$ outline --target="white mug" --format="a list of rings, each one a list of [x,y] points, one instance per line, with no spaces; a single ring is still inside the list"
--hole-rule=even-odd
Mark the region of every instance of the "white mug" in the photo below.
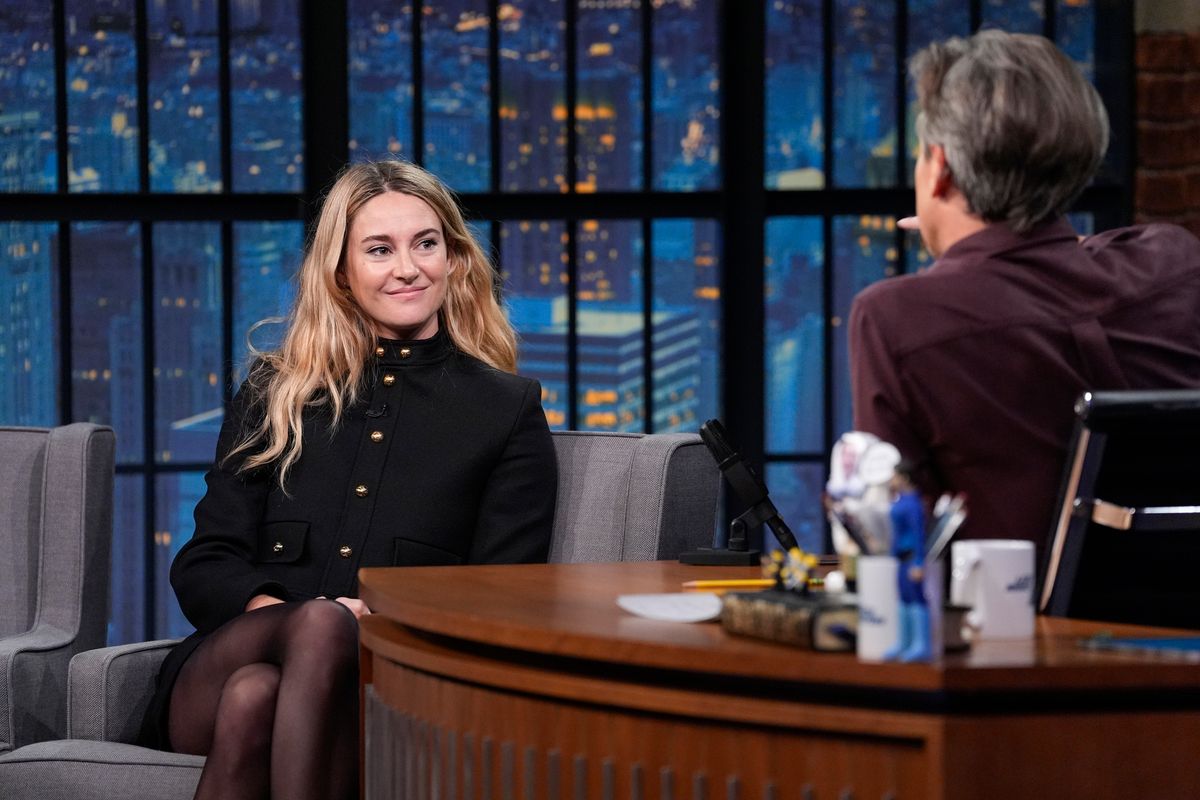
[[[1021,639],[1033,637],[1034,628],[1034,545],[1029,540],[966,540],[952,543],[951,603],[970,607],[966,620],[971,639]]]
[[[859,620],[857,635],[857,655],[863,661],[881,661],[884,654],[896,644],[898,633],[899,594],[898,581],[898,559],[889,555],[858,555],[856,573]]]

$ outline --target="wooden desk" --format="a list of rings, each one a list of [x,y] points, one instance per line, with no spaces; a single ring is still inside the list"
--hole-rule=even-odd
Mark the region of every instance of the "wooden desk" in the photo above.
[[[819,654],[726,634],[718,625],[661,623],[630,616],[614,604],[618,593],[676,591],[683,580],[716,575],[714,570],[657,562],[647,563],[366,569],[360,572],[361,595],[375,613],[362,624],[367,798],[635,798],[721,799],[1041,798],[1200,797],[1200,666],[1079,649],[1077,639],[1101,630],[1143,634],[1149,629],[1040,618],[1036,642],[987,644],[934,665],[866,664],[847,654]],[[756,568],[720,570],[722,576],[755,575]]]

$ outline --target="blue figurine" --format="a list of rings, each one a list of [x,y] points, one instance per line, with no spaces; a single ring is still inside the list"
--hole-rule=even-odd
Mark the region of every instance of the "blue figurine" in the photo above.
[[[926,661],[931,657],[929,612],[923,589],[924,553],[926,527],[924,509],[921,498],[913,483],[910,466],[902,462],[896,468],[890,484],[895,498],[890,509],[892,532],[891,552],[899,561],[898,581],[900,602],[898,624],[899,630],[897,643],[884,654],[884,660],[898,660],[903,662]]]

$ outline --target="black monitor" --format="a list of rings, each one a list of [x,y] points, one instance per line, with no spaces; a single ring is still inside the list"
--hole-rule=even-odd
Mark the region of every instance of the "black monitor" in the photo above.
[[[1166,391],[1102,392],[1084,394],[1076,404],[1076,422],[1064,471],[1057,516],[1039,574],[1039,609],[1046,615],[1200,629],[1200,390]]]

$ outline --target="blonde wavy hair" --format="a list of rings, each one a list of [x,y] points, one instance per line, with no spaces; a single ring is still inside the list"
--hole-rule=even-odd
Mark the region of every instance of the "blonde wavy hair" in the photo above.
[[[515,373],[516,337],[496,298],[497,276],[490,260],[468,229],[455,196],[439,179],[419,166],[394,159],[353,164],[344,169],[325,197],[318,221],[298,276],[298,290],[281,347],[277,351],[252,353],[262,364],[246,379],[261,418],[244,431],[226,459],[246,453],[239,472],[276,464],[281,487],[303,450],[302,420],[305,407],[328,405],[336,427],[345,409],[356,404],[377,338],[370,320],[345,286],[346,237],[356,214],[370,199],[389,191],[420,198],[432,208],[441,222],[448,257],[447,293],[438,318],[456,348],[500,370]]]

